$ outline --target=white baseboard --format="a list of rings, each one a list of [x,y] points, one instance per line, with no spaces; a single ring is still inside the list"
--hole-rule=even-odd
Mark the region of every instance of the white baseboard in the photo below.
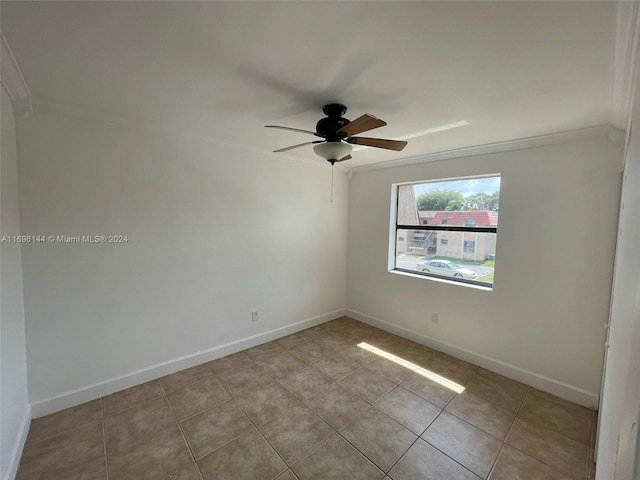
[[[328,313],[302,320],[292,324],[231,342],[165,362],[134,371],[124,375],[87,386],[80,389],[65,392],[59,395],[31,403],[32,413],[34,418],[40,417],[102,397],[158,378],[226,356],[297,332],[341,317],[346,314],[346,309],[339,309]]]
[[[594,409],[598,409],[599,395],[565,383],[478,353],[444,342],[428,336],[355,310],[347,309],[347,316],[362,322],[424,345],[512,379],[572,402]]]
[[[32,416],[32,412],[31,405],[26,404],[19,431],[14,444],[8,466],[4,473],[7,477],[2,477],[2,480],[14,480],[16,476],[22,454],[26,441]]]

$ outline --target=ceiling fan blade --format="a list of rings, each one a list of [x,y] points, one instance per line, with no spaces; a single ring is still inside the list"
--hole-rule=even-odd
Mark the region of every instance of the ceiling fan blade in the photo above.
[[[314,141],[310,142],[307,142],[287,147],[277,150],[274,151],[274,153],[283,152],[298,148],[303,146],[320,143],[322,143],[325,141]]]
[[[346,140],[349,143],[359,145],[388,149],[390,150],[401,151],[407,145],[406,141],[391,140],[385,139],[372,138],[362,137],[351,137]]]
[[[365,114],[349,123],[343,127],[337,130],[337,133],[344,133],[350,136],[354,135],[373,129],[381,127],[387,125],[387,123],[369,114]]]
[[[338,162],[340,162],[348,160],[352,158],[352,157],[350,154],[338,160]]]
[[[322,137],[322,135],[320,135],[313,131],[306,130],[288,127],[272,125],[265,125],[265,127],[270,128],[274,128],[286,130],[290,131],[294,131],[298,132],[311,134],[315,136],[318,136]]]

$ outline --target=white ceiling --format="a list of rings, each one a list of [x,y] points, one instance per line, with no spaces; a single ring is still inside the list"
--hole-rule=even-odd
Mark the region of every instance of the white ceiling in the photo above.
[[[470,125],[411,138],[403,152],[366,148],[355,152],[348,166],[353,167],[429,153],[606,124],[610,122],[610,85],[615,3],[574,1],[368,2],[197,2],[177,1],[155,2],[34,2],[1,0],[1,25],[37,105],[78,107],[132,121],[229,142],[257,152],[310,162],[324,162],[307,147],[276,155],[271,150],[316,139],[303,134],[263,128],[268,123],[313,130],[325,103],[342,102],[348,106],[347,119],[370,113],[388,122],[388,126],[364,134],[384,138],[406,137],[445,124],[466,121]]]

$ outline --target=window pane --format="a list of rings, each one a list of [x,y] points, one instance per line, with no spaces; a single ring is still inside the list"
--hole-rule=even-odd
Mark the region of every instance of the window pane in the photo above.
[[[468,179],[402,185],[398,186],[398,201],[397,224],[402,225],[438,225],[476,227],[498,227],[498,219],[500,176]]]
[[[497,229],[498,223],[500,175],[494,176],[398,185],[397,190],[396,226],[396,243],[395,247],[396,261],[395,268],[444,278],[461,279],[485,285],[493,285],[496,241],[496,233],[480,232],[476,229]],[[420,230],[432,224],[437,230]]]
[[[435,275],[450,278],[460,278],[487,284],[493,284],[493,278],[495,263],[496,234],[480,232],[461,232],[422,230],[398,230],[396,246],[396,268]]]
[[[429,220],[428,218],[422,219],[419,215],[417,207],[417,203],[414,189],[414,185],[399,185],[398,190],[397,225],[414,225],[425,224],[423,220]]]

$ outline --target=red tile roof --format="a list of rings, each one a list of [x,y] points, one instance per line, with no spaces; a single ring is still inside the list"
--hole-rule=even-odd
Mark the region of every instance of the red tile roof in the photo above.
[[[443,224],[441,220],[446,220],[446,225],[465,226],[465,220],[475,220],[475,226],[482,227],[496,227],[498,224],[498,212],[488,211],[438,211],[430,224],[439,225]]]

